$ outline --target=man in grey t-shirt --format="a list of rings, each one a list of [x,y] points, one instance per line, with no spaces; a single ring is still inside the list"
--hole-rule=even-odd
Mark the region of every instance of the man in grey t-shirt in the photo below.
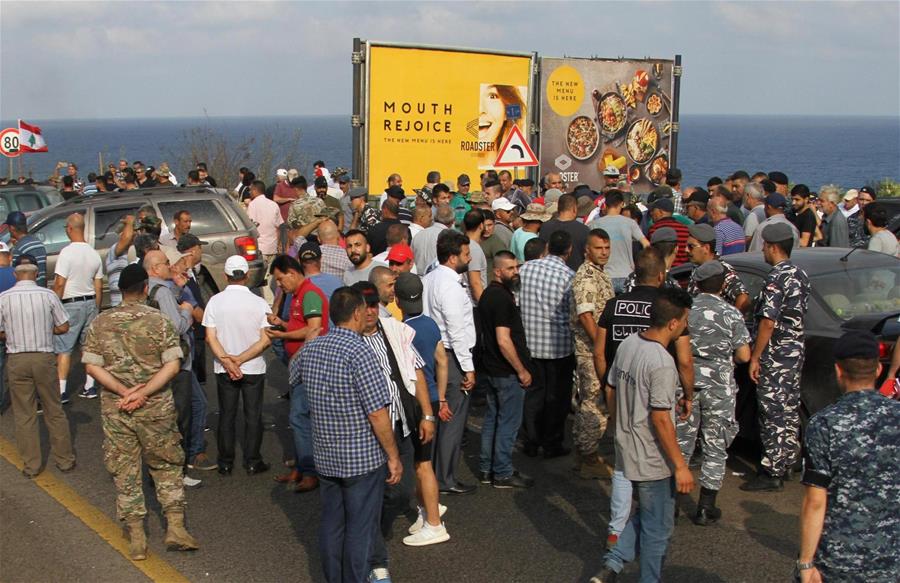
[[[613,583],[626,562],[639,555],[641,580],[661,580],[662,563],[674,526],[675,492],[687,494],[693,489],[693,478],[678,446],[674,424],[678,373],[674,361],[665,348],[685,330],[692,300],[684,290],[667,288],[660,290],[650,309],[650,326],[646,331],[629,336],[620,346],[608,374],[607,384],[614,389],[613,402],[607,405],[615,412],[616,428],[616,463],[639,493],[639,508],[605,556],[605,567],[590,581],[600,583]],[[690,401],[680,401],[683,407],[682,416],[690,413]]]
[[[623,194],[615,189],[606,193],[606,215],[592,222],[588,227],[602,229],[608,233],[610,238],[611,252],[605,271],[612,280],[616,293],[622,293],[625,280],[634,270],[633,250],[632,242],[639,242],[645,247],[649,246],[649,242],[636,222],[620,214],[624,204]]]

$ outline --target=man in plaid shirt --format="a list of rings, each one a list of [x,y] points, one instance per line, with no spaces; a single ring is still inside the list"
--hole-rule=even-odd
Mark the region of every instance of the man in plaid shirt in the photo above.
[[[532,457],[537,455],[539,447],[543,447],[545,459],[567,455],[571,451],[563,446],[564,427],[570,404],[573,374],[575,366],[573,338],[569,322],[572,298],[572,283],[575,273],[565,263],[572,251],[572,237],[567,231],[559,230],[551,234],[548,247],[549,254],[544,258],[527,262],[522,267],[520,273],[521,283],[520,304],[528,347],[531,352],[536,371],[534,388],[530,389],[525,400],[523,422],[525,441],[524,453]]]
[[[391,398],[376,356],[361,336],[366,320],[366,306],[361,292],[348,287],[342,287],[335,291],[330,300],[329,315],[335,326],[330,332],[307,343],[297,357],[297,365],[291,367],[291,384],[303,382],[307,389],[312,425],[314,460],[319,473],[322,508],[320,531],[323,570],[327,581],[365,581],[369,573],[368,565],[373,539],[377,532],[385,484],[398,484],[403,470],[388,411]]]

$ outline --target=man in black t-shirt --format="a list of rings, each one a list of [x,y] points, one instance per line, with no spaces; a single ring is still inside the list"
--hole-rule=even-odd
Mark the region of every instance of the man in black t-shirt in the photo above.
[[[481,432],[480,481],[501,489],[530,487],[534,481],[515,471],[512,464],[512,452],[522,419],[525,391],[532,386],[530,355],[522,322],[512,291],[519,284],[518,263],[514,254],[504,250],[494,255],[492,281],[482,293],[477,309],[480,316],[483,335],[483,352],[482,365],[487,377],[487,408]]]
[[[815,211],[810,203],[810,190],[805,184],[797,184],[791,191],[792,204],[794,212],[791,220],[796,227],[800,234],[800,247],[811,247],[816,239],[816,234],[818,223]]]

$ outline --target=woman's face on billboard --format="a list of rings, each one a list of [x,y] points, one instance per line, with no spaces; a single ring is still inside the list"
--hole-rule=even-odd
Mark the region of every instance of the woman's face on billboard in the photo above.
[[[479,123],[479,140],[486,142],[493,142],[497,140],[505,120],[505,106],[495,85],[483,85],[481,87]]]

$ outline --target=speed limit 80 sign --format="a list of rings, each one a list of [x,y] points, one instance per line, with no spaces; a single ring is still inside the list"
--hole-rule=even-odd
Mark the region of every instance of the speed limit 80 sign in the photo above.
[[[0,152],[7,157],[18,157],[20,153],[19,133],[17,128],[6,128],[0,132]]]

